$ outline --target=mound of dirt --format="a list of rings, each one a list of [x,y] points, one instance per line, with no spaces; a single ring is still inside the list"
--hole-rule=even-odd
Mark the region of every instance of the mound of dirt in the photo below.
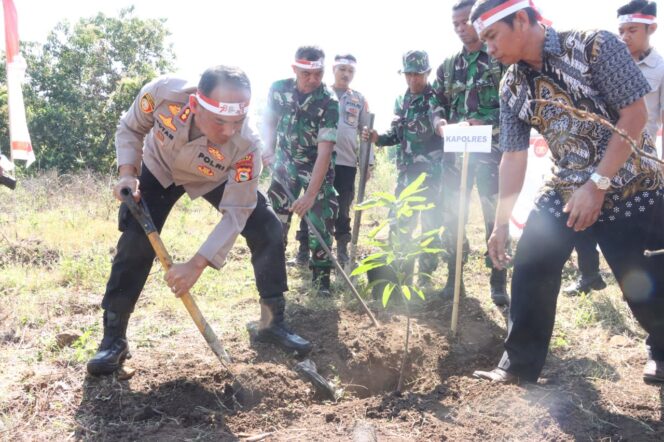
[[[289,320],[307,335],[316,345],[311,357],[317,364],[319,373],[328,379],[336,379],[345,392],[355,397],[362,398],[393,391],[396,388],[404,352],[404,343],[406,331],[406,318],[394,316],[390,321],[382,324],[380,328],[375,328],[365,316],[347,311],[319,311],[314,313],[301,308],[293,310]],[[405,384],[412,388],[417,379],[424,378],[436,370],[439,357],[446,352],[449,346],[446,337],[442,336],[426,324],[414,319],[411,324],[412,330],[409,345],[409,355],[405,369]],[[418,382],[417,388],[425,388],[422,382]]]
[[[497,347],[500,338],[480,319],[461,328],[465,344],[474,348],[463,348],[447,332],[448,324],[440,319],[441,311],[445,316],[448,305],[427,309],[412,318],[409,350],[404,379],[404,397],[394,395],[403,358],[407,318],[399,314],[380,312],[381,326],[375,329],[367,317],[359,313],[346,310],[311,308],[291,302],[287,315],[292,330],[312,341],[314,349],[307,357],[314,361],[320,374],[342,393],[336,403],[319,398],[314,387],[294,369],[299,359],[271,345],[234,338],[225,340],[235,361],[231,366],[232,374],[224,371],[216,362],[209,359],[209,352],[197,335],[192,348],[178,348],[152,355],[142,348],[128,364],[139,369],[131,381],[117,378],[87,378],[78,416],[81,425],[106,440],[115,440],[144,438],[148,440],[180,440],[187,428],[203,433],[212,440],[232,439],[231,435],[279,431],[294,422],[305,422],[307,426],[316,426],[318,421],[328,426],[346,420],[343,409],[363,405],[363,418],[374,420],[421,419],[426,397],[439,398],[441,393],[455,395],[440,383],[442,368],[451,375],[468,371],[468,354],[476,355],[491,347]],[[353,433],[352,425],[344,430]]]

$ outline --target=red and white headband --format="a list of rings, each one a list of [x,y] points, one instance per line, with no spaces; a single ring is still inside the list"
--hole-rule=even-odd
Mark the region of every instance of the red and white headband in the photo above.
[[[520,10],[528,8],[532,8],[535,12],[537,20],[548,25],[552,23],[544,19],[537,8],[534,4],[533,0],[509,0],[486,12],[473,22],[473,26],[478,34],[480,33],[493,24],[514,13]]]
[[[345,58],[341,58],[334,61],[333,66],[334,67],[341,65],[346,65],[354,67],[356,66],[356,62],[350,59]]]
[[[622,15],[618,17],[619,24],[636,23],[641,23],[649,25],[656,23],[656,16],[637,13],[633,14]]]
[[[247,115],[250,102],[230,103],[218,102],[204,95],[200,90],[195,95],[201,106],[207,110],[221,116],[236,116]]]
[[[306,60],[302,59],[296,59],[292,66],[307,70],[315,70],[324,69],[324,60],[322,57],[321,59],[313,61]]]

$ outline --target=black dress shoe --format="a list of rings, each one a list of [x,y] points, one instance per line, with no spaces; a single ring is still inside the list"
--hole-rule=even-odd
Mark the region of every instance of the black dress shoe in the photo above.
[[[643,374],[643,378],[644,382],[649,383],[664,383],[664,361],[657,361],[650,358],[644,366]]]
[[[587,277],[583,276],[575,282],[563,290],[566,295],[573,296],[577,296],[583,293],[589,293],[593,290],[602,290],[607,286],[602,277],[599,273],[595,274]]]
[[[499,368],[496,368],[490,371],[474,371],[473,376],[479,379],[488,380],[494,383],[509,384],[519,384],[519,377],[504,370]]]

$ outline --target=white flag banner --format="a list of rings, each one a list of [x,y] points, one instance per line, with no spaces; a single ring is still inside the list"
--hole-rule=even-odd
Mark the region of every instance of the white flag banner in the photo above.
[[[12,160],[26,160],[26,166],[30,166],[35,161],[35,157],[27,125],[22,89],[26,67],[26,63],[19,51],[19,42],[16,10],[12,0],[3,0],[6,47],[6,56],[9,122],[11,156]]]

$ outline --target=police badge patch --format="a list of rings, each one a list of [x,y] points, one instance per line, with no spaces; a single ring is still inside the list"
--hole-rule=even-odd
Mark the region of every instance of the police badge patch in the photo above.
[[[167,117],[161,114],[158,115],[158,116],[165,127],[173,131],[177,131],[177,129],[173,124],[173,117]]]
[[[239,167],[237,168],[235,178],[236,182],[243,182],[250,181],[253,177],[253,167],[249,166],[250,167]]]
[[[216,148],[208,144],[208,148],[207,148],[210,155],[218,161],[222,162],[225,158],[223,154]]]
[[[153,97],[148,93],[146,93],[141,97],[140,102],[140,107],[143,113],[152,113],[154,110],[155,106]]]
[[[182,123],[186,123],[191,113],[191,109],[189,107],[185,107],[181,112],[178,117],[179,121]]]
[[[252,152],[235,163],[235,167],[236,171],[235,178],[236,182],[243,182],[250,181],[253,177],[253,162],[254,156]]]
[[[200,173],[204,175],[209,177],[214,176],[214,173],[212,169],[206,166],[200,165],[197,167]]]
[[[170,104],[169,103],[168,108],[171,113],[171,115],[176,115],[180,113],[181,107],[180,105],[174,104]]]

